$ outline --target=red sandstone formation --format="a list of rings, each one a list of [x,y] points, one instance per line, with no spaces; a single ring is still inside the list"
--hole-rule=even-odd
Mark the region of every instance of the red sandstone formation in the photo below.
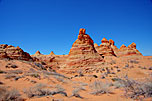
[[[37,52],[33,55],[43,55],[39,52],[41,51],[35,51]]]
[[[124,44],[119,48],[122,49],[127,48]]]
[[[0,58],[6,58],[20,60],[24,60],[29,61],[27,60],[32,60],[31,56],[26,52],[24,52],[21,48],[17,46],[18,47],[11,46],[13,45],[1,44],[0,47]]]
[[[135,55],[143,55],[136,49],[136,45],[137,44],[133,43],[131,44],[127,47],[124,45],[121,46],[118,52],[117,51],[118,56],[122,56]]]
[[[103,60],[102,58],[97,52],[94,47],[94,43],[90,36],[85,33],[85,29],[80,29],[79,33],[78,38],[73,44],[71,49],[70,50],[67,61],[67,67],[73,66],[74,67],[78,67],[85,66],[91,64],[93,64],[97,62],[101,62]]]
[[[136,44],[134,42],[128,46],[128,48],[132,48],[136,49]]]
[[[95,48],[99,46],[98,45],[97,43],[94,43],[94,46]]]
[[[115,49],[114,42],[113,40],[110,40],[110,42],[105,38],[104,38],[100,41],[103,43],[99,46],[97,46],[95,47],[97,51],[100,55],[107,56],[115,56],[115,54],[112,47],[111,47],[112,45]]]
[[[55,55],[53,51],[51,51],[50,55]]]
[[[114,42],[111,38],[109,41],[110,45],[114,45]]]

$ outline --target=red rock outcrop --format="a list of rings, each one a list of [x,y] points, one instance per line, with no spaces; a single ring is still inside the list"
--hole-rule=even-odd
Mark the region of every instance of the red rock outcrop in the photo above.
[[[69,67],[73,66],[74,67],[78,67],[85,66],[91,64],[93,64],[97,62],[101,62],[103,59],[97,52],[94,47],[94,43],[90,36],[84,32],[86,32],[86,30],[84,29],[80,29],[79,33],[78,38],[73,44],[71,49],[70,50],[67,61],[67,65],[65,66]]]
[[[37,61],[41,61],[45,62],[43,61],[47,62],[51,62],[54,58],[55,57],[48,55],[44,55],[40,53],[42,52],[38,51],[35,51],[37,52],[33,55],[31,55],[34,60]]]
[[[42,55],[40,51],[35,51],[37,52],[33,55]]]
[[[113,48],[116,48],[116,46],[114,46],[114,41],[113,40],[110,40],[110,42],[106,38],[104,38],[101,40],[102,43],[101,44],[100,46],[96,46],[95,48],[96,48],[97,51],[100,55],[103,55],[103,56],[115,56],[115,54]],[[114,47],[112,48],[112,47]]]
[[[95,48],[99,46],[98,45],[97,43],[94,43],[94,46]]]
[[[132,48],[136,49],[136,44],[134,42],[128,46],[128,48]]]
[[[53,51],[51,51],[50,55],[55,55]]]
[[[6,58],[20,60],[24,60],[29,61],[27,60],[32,60],[31,56],[26,52],[24,52],[21,48],[17,46],[18,47],[11,46],[13,45],[1,44],[0,47],[0,58]]]
[[[120,49],[124,49],[127,48],[124,44],[120,47]]]
[[[137,44],[133,43],[131,44],[127,47],[123,44],[120,48],[118,52],[117,51],[118,56],[123,56],[136,55],[143,55],[136,49],[136,45]]]

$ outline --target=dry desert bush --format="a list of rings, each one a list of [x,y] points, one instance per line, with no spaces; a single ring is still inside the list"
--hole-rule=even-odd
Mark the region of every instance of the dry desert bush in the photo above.
[[[0,101],[23,101],[23,97],[22,99],[21,96],[19,92],[17,91],[19,90],[13,89],[9,90],[5,87],[4,86],[0,86]]]
[[[12,69],[18,68],[18,66],[14,64],[9,63],[4,67],[9,68],[14,68]]]
[[[112,89],[110,88],[112,85],[113,84],[108,82],[106,83],[99,81],[94,81],[90,86],[90,87],[92,90],[91,94],[97,95],[102,94],[104,94],[107,93],[105,94],[112,93]]]
[[[24,89],[23,92],[30,98],[37,96],[38,97],[47,96],[51,96],[57,94],[61,94],[65,96],[67,96],[67,93],[63,91],[65,91],[65,89],[58,85],[54,87],[53,88],[46,85],[47,84],[38,83],[40,84],[37,84],[33,87],[28,88],[30,89]]]
[[[6,74],[8,72],[1,70],[0,69],[0,74]]]
[[[72,91],[72,95],[70,97],[74,96],[75,97],[83,99],[85,97],[83,97],[78,93],[83,90],[84,92],[85,90],[86,89],[82,86],[78,86],[80,87],[73,87],[74,89]]]
[[[138,81],[136,80],[130,79],[126,76],[125,78],[118,78],[114,84],[115,87],[118,88],[123,88],[125,92],[124,95],[127,97],[137,100],[143,100],[145,98],[152,97],[152,81],[151,79],[147,79]]]
[[[5,76],[5,80],[6,79],[16,78],[18,76],[15,74],[6,74]]]
[[[7,73],[12,74],[22,74],[23,72],[24,71],[17,69],[19,70],[8,70]]]

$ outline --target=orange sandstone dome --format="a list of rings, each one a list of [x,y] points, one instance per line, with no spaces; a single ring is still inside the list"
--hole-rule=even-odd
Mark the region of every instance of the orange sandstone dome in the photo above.
[[[114,42],[111,38],[109,41],[110,45],[114,45]]]
[[[104,38],[100,41],[103,43],[109,43],[109,41],[105,38]]]
[[[97,47],[99,45],[96,43],[94,43],[94,47]]]
[[[40,51],[36,51],[35,55],[40,55],[41,54]]]
[[[53,51],[51,51],[50,55],[55,55]]]
[[[79,30],[79,34],[85,34],[86,30],[82,28]]]
[[[127,47],[123,44],[120,48],[121,49],[125,48]]]
[[[128,48],[132,48],[136,49],[136,44],[134,42],[128,46]]]

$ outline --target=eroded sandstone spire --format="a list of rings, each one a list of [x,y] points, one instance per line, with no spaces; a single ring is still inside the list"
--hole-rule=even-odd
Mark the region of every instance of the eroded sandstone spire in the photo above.
[[[90,36],[84,32],[86,32],[86,30],[84,29],[80,29],[79,34],[77,40],[73,43],[72,48],[71,48],[69,53],[67,62],[68,66],[76,66],[74,67],[85,66],[90,64],[94,64],[95,62],[99,62],[103,60],[103,59],[97,52],[94,47],[94,43]]]
[[[97,51],[100,55],[107,56],[115,56],[115,54],[111,46],[113,45],[114,47],[114,41],[112,40],[110,40],[110,42],[105,38],[104,38],[100,41],[102,42],[100,46],[95,47]]]
[[[35,51],[37,52],[33,55],[41,55],[40,51]]]
[[[53,51],[51,51],[50,55],[55,55]]]

